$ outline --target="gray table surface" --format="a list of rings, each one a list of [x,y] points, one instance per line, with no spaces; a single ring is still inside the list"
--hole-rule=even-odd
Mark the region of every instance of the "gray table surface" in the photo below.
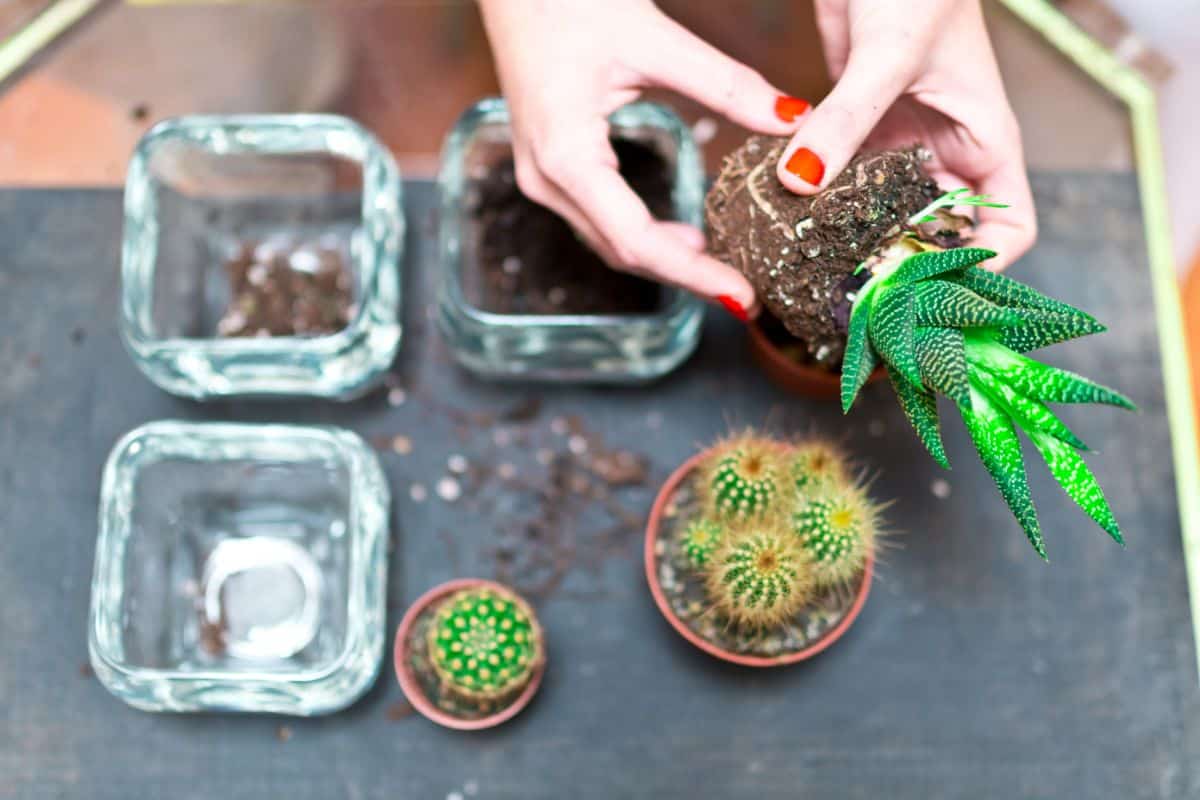
[[[1143,408],[1137,416],[1103,408],[1067,417],[1100,454],[1091,460],[1127,532],[1128,550],[1108,542],[1035,465],[1031,472],[1053,563],[1039,563],[993,490],[957,419],[946,424],[953,473],[941,473],[921,451],[886,387],[875,387],[848,420],[831,406],[789,398],[770,386],[748,361],[739,327],[712,313],[698,355],[669,379],[638,389],[494,386],[453,369],[429,316],[434,261],[430,185],[410,183],[405,340],[394,372],[408,399],[394,407],[379,393],[355,403],[192,403],[165,395],[143,379],[122,349],[116,333],[121,197],[117,191],[0,191],[0,798],[410,798],[477,797],[1200,798],[1200,708],[1155,330],[1134,182],[1127,176],[1038,175],[1035,184],[1042,225],[1041,242],[1012,273],[1097,314],[1112,332],[1059,348],[1051,360],[1126,390]],[[497,411],[535,393],[544,407],[528,428],[547,442],[554,418],[575,414],[609,443],[649,454],[655,480],[731,424],[770,422],[783,431],[821,430],[841,437],[878,475],[876,492],[898,500],[888,514],[897,534],[861,618],[838,645],[810,663],[769,672],[735,669],[694,650],[670,629],[652,605],[639,558],[642,532],[627,522],[600,536],[577,520],[565,553],[574,557],[563,584],[538,601],[551,648],[547,679],[533,705],[514,721],[489,733],[452,733],[404,711],[389,662],[371,693],[346,712],[310,720],[228,715],[156,715],[134,711],[110,696],[86,670],[86,628],[100,466],[117,437],[145,421],[163,418],[281,421],[343,425],[370,437],[406,434],[415,442],[411,455],[380,454],[395,494],[389,596],[389,635],[407,604],[431,585],[455,576],[493,573],[496,529],[530,510],[497,493],[498,506],[411,499],[410,484],[435,485],[450,453],[494,464],[512,447],[466,414]],[[634,520],[645,517],[654,492],[648,487],[619,494]],[[941,500],[930,489],[943,476],[952,490]]]

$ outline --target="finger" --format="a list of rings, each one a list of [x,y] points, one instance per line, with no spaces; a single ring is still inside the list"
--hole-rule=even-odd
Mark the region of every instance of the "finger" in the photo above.
[[[1036,211],[1023,159],[1018,152],[1015,156],[1002,162],[998,168],[978,181],[978,191],[1008,205],[1007,209],[980,207],[977,214],[977,225],[972,245],[993,250],[999,255],[983,265],[994,271],[1004,270],[1030,249],[1037,238]]]
[[[664,19],[664,30],[658,33],[655,44],[639,56],[639,68],[645,81],[650,84],[671,89],[694,99],[734,122],[756,132],[777,135],[786,135],[794,132],[799,121],[812,108],[807,101],[787,95],[772,85],[756,71],[721,52],[672,20]]]
[[[707,244],[705,234],[694,226],[685,223],[672,221],[664,221],[660,223],[664,228],[692,250],[703,251]]]
[[[915,64],[907,54],[897,51],[890,59],[864,47],[859,47],[851,57],[842,78],[827,97],[807,115],[800,128],[786,147],[777,167],[778,179],[791,191],[801,194],[813,194],[837,176],[860,148],[875,126],[909,84]]]
[[[629,187],[616,171],[598,164],[580,163],[569,167],[562,166],[548,175],[563,193],[575,199],[578,208],[600,234],[615,257],[610,263],[618,269],[652,277],[663,282],[690,290],[708,298],[727,297],[747,311],[754,306],[754,291],[741,273],[711,257],[680,237],[679,224],[655,221],[642,201]]]

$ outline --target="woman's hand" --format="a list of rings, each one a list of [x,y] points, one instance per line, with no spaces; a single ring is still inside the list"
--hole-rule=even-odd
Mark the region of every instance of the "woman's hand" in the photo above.
[[[696,228],[680,223],[654,221],[644,204],[621,177],[609,138],[608,114],[637,98],[644,87],[666,87],[691,97],[753,131],[778,135],[792,134],[809,104],[782,94],[751,69],[722,54],[661,13],[649,0],[481,0],[482,13],[512,117],[517,182],[525,195],[559,213],[611,266],[686,288],[721,303],[742,319],[755,308],[754,292],[741,273],[705,254],[704,235]]]
[[[816,0],[817,19],[835,89],[804,119],[777,167],[779,178],[792,191],[810,195],[839,173],[858,150],[924,144],[935,154],[931,172],[946,189],[966,185],[1012,207],[1005,209],[979,208],[973,244],[995,250],[1000,255],[987,263],[994,270],[1007,266],[1031,247],[1036,237],[1036,219],[1017,122],[1008,103],[985,28],[978,0]]]

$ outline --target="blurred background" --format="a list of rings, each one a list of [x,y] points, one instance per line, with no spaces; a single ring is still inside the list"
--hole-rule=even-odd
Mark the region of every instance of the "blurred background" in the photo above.
[[[460,112],[476,99],[499,91],[476,5],[470,0],[343,0],[339,2],[119,2],[115,0],[0,0],[0,186],[120,186],[134,142],[157,119],[187,113],[335,111],[363,121],[394,151],[407,178],[435,175],[441,140]],[[1193,40],[1200,27],[1200,3],[1189,0],[1059,0],[1056,5],[1123,61],[1137,69],[1158,88],[1176,258],[1196,364],[1200,343],[1200,192],[1200,155],[1193,144],[1200,117],[1200,51]],[[1128,114],[1121,105],[994,0],[984,0],[988,22],[1013,104],[1022,123],[1031,170],[1133,170]],[[830,88],[809,3],[801,0],[659,0],[663,10],[720,49],[760,70],[775,84],[796,95],[816,100]],[[682,98],[666,97],[694,127],[712,169],[743,135],[738,129]]]

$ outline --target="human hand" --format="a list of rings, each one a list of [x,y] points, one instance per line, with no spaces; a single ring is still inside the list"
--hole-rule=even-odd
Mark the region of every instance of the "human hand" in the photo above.
[[[830,94],[805,118],[783,154],[777,169],[780,180],[795,193],[812,194],[837,175],[858,150],[926,145],[934,155],[929,171],[945,189],[967,186],[1011,207],[1005,209],[979,208],[973,244],[999,253],[986,264],[991,269],[1004,269],[1032,246],[1038,230],[1018,126],[1007,100],[977,0],[915,0],[901,4],[890,0],[816,0],[817,19],[831,74],[837,82]]]
[[[717,51],[663,14],[648,0],[480,0],[482,12],[511,114],[517,183],[526,196],[563,216],[599,255],[616,268],[679,286],[720,302],[742,319],[755,310],[754,290],[739,272],[704,253],[705,238],[698,229],[681,223],[655,221],[644,204],[619,175],[617,160],[609,141],[608,114],[637,98],[646,87],[665,87],[687,95],[749,129],[766,134],[785,135],[793,132],[809,104],[782,94],[755,71]]]

